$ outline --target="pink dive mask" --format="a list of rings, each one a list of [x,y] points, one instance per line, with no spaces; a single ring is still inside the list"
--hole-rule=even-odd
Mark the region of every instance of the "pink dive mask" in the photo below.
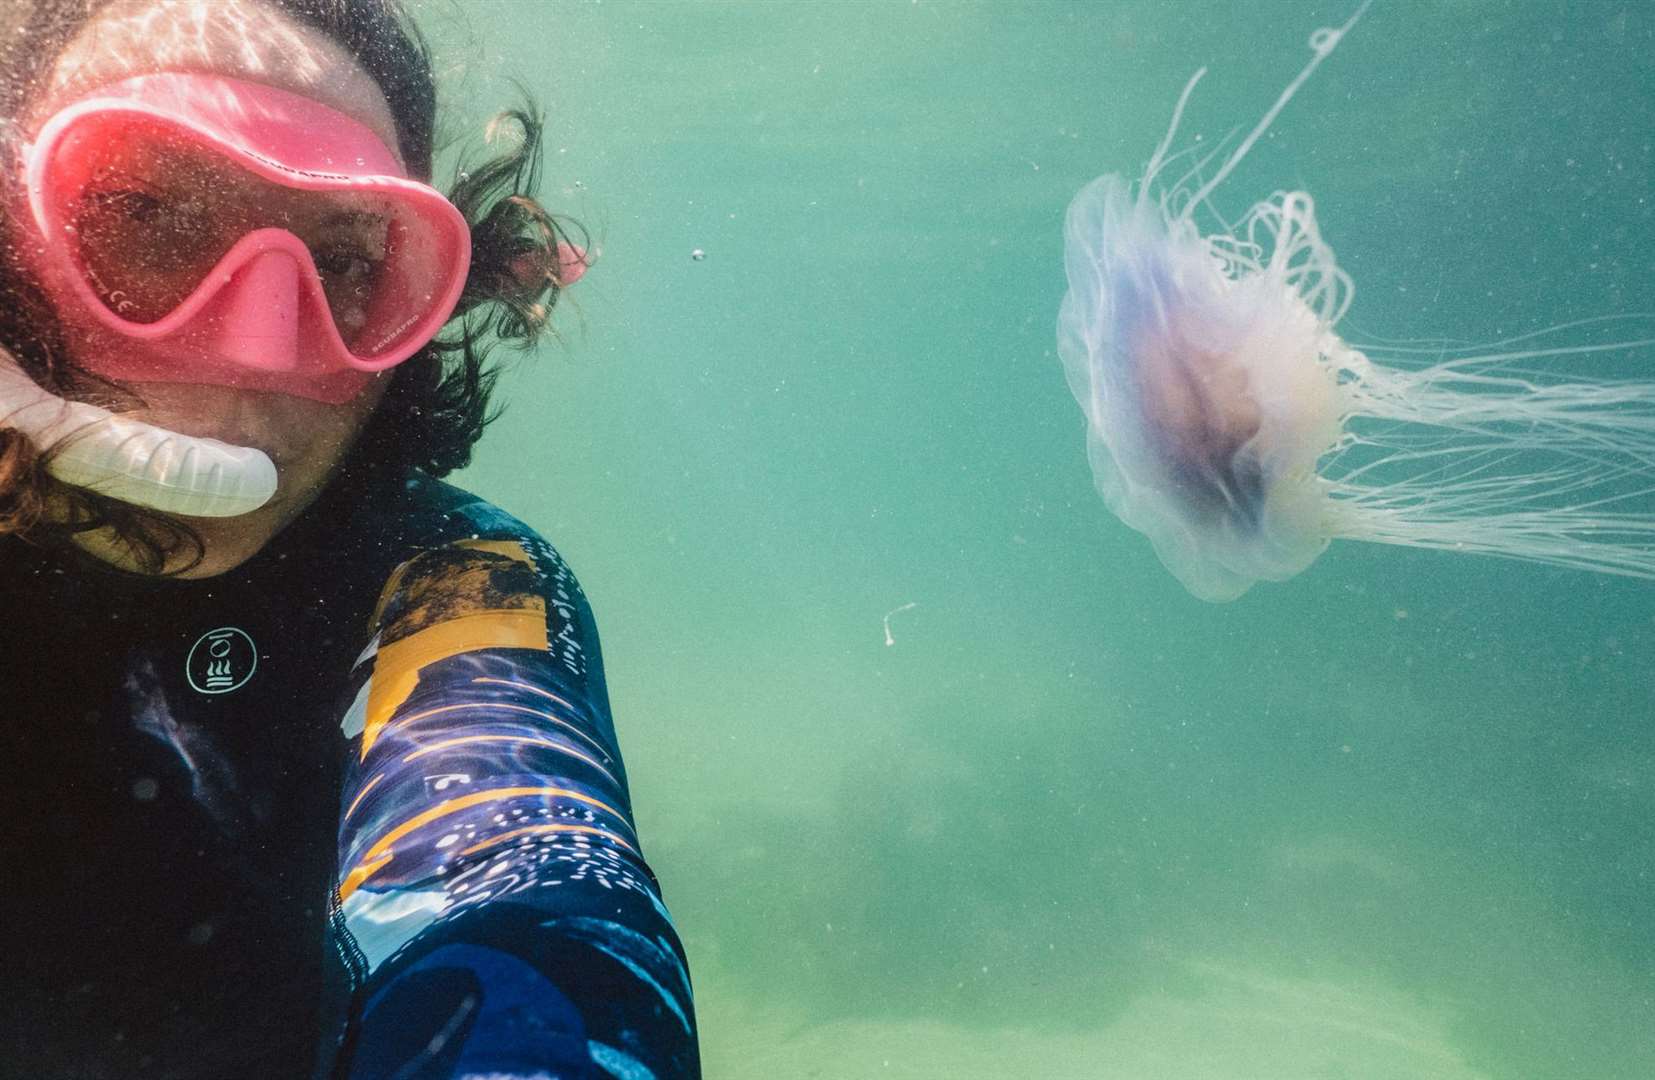
[[[408,178],[397,156],[367,126],[316,101],[274,88],[214,75],[163,72],[114,83],[52,115],[26,153],[27,184],[32,218],[43,239],[43,276],[78,343],[76,361],[98,374],[124,381],[206,383],[280,392],[337,404],[352,398],[377,373],[406,360],[430,340],[452,313],[464,286],[470,258],[469,228],[460,212],[436,189]]]

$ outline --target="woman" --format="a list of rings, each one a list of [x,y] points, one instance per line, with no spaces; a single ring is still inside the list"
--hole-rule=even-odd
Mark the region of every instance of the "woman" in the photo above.
[[[486,336],[532,341],[585,258],[532,199],[539,129],[524,115],[521,147],[464,174],[451,202],[429,187],[434,102],[430,63],[394,0],[9,0],[0,14],[0,162],[0,711],[4,714],[7,1007],[0,1015],[6,1074],[48,1077],[679,1077],[699,1075],[687,968],[635,835],[589,606],[557,553],[517,520],[433,478],[463,464],[484,423],[490,381],[479,344]]]

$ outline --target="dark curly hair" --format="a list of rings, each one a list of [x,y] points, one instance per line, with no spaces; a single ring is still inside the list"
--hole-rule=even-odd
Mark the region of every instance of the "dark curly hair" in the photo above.
[[[491,158],[458,171],[448,195],[470,224],[473,256],[461,299],[444,333],[394,370],[387,392],[341,469],[356,483],[379,482],[417,468],[439,477],[468,463],[474,445],[494,415],[489,402],[497,371],[488,364],[489,348],[500,341],[528,348],[545,334],[560,291],[558,244],[572,242],[586,249],[579,225],[549,213],[533,198],[539,182],[542,124],[537,109],[529,105],[502,114],[491,128],[514,125],[520,138]],[[436,90],[428,47],[399,0],[259,0],[330,37],[351,53],[382,90],[392,112],[401,153],[413,177],[431,179],[437,108]],[[51,480],[44,467],[47,458],[18,432],[0,427],[0,536],[15,535],[41,543],[60,542],[77,532],[107,528],[124,538],[142,568],[157,572],[175,556],[194,551],[184,570],[201,558],[201,541],[185,523]],[[0,17],[0,163],[16,160],[17,123],[35,87],[71,39],[109,0],[3,0]],[[62,395],[117,406],[131,397],[75,368],[68,358],[55,311],[14,250],[0,254],[0,346],[44,386]],[[69,509],[48,515],[44,511],[50,495]],[[0,199],[0,215],[9,214],[13,199]],[[0,193],[12,181],[0,177]]]

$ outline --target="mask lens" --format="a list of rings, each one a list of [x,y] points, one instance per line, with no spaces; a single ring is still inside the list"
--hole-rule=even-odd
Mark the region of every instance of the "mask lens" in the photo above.
[[[61,209],[71,251],[94,291],[111,311],[130,322],[153,323],[183,303],[240,236],[225,215],[227,180],[206,161],[159,140],[105,145],[87,162],[84,183],[68,193]]]
[[[431,331],[428,318],[455,271],[453,244],[432,227],[417,207],[383,191],[351,190],[348,180],[328,187],[277,183],[193,135],[159,123],[127,121],[119,124],[83,124],[65,134],[55,147],[51,186],[73,263],[104,307],[119,319],[136,324],[159,323],[202,289],[227,280],[239,268],[220,264],[241,239],[259,230],[278,229],[297,237],[309,253],[333,326],[349,353],[368,364],[408,343],[412,334]]]

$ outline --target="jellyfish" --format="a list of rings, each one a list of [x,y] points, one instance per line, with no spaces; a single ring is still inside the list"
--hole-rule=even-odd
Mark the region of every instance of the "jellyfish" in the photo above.
[[[1208,179],[1197,179],[1225,149],[1227,139],[1174,182],[1163,183],[1168,167],[1191,151],[1169,155],[1181,117],[1204,67],[1184,85],[1166,134],[1135,183],[1110,173],[1081,189],[1065,218],[1066,293],[1059,313],[1058,344],[1068,383],[1085,415],[1089,458],[1097,488],[1113,514],[1150,539],[1163,564],[1198,598],[1220,602],[1238,597],[1259,580],[1283,581],[1304,570],[1337,538],[1491,555],[1655,580],[1655,382],[1587,377],[1574,371],[1585,354],[1646,348],[1651,340],[1560,339],[1637,319],[1590,320],[1472,349],[1355,347],[1337,331],[1354,289],[1321,233],[1309,193],[1280,191],[1252,206],[1236,224],[1204,233],[1195,219],[1214,193],[1367,8],[1366,2],[1341,26],[1311,35],[1312,58]]]

